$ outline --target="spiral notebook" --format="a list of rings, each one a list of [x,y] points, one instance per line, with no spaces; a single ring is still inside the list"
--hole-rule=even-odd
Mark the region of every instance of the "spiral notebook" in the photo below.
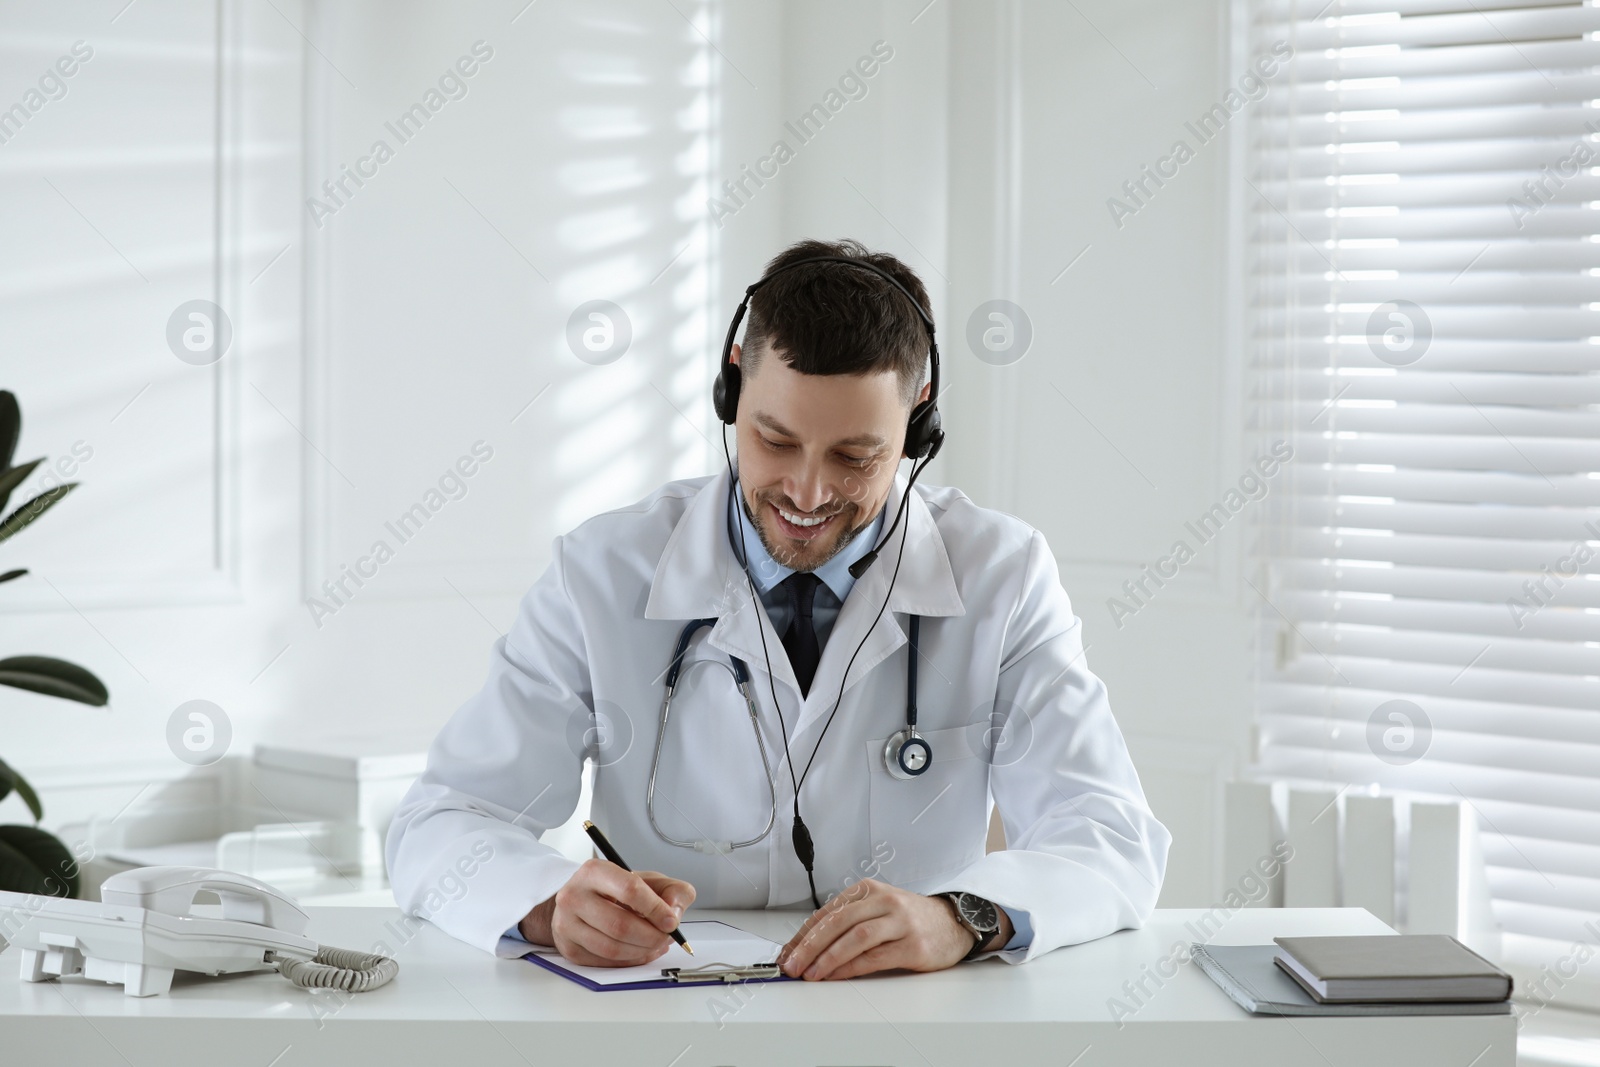
[[[614,968],[579,965],[562,958],[554,948],[538,946],[522,958],[595,991],[716,985],[750,982],[790,981],[797,980],[780,972],[775,962],[782,945],[714,919],[681,922],[680,929],[695,951],[692,956],[674,941],[663,956],[643,966]]]

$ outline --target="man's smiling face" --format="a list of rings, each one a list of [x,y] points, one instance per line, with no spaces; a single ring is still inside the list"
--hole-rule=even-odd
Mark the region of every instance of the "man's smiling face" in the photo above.
[[[742,377],[736,424],[740,481],[746,511],[772,559],[796,571],[810,572],[827,562],[875,520],[889,492],[903,447],[910,409],[902,402],[899,378],[892,369],[864,375],[839,374],[817,375],[798,373],[777,352],[763,351],[756,373]],[[729,359],[739,363],[740,348],[735,344]]]

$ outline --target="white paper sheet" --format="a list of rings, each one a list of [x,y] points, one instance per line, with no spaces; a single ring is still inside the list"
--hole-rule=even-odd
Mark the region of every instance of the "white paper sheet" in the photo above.
[[[775,962],[782,945],[715,920],[681,922],[680,930],[695,951],[692,957],[673,941],[665,954],[645,965],[632,967],[604,967],[580,965],[562,958],[554,947],[534,946],[534,953],[557,960],[562,968],[602,985],[661,980],[663,968],[691,968],[719,965],[744,967]]]

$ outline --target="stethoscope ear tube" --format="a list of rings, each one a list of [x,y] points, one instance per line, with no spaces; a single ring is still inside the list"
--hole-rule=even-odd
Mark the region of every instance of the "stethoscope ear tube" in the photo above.
[[[713,617],[694,620],[685,626],[681,632],[665,680],[665,685],[669,698],[676,685],[688,646],[693,637],[701,628],[713,626],[717,620]]]
[[[768,835],[775,823],[776,811],[775,781],[759,724],[757,707],[749,687],[750,673],[747,664],[738,657],[729,656],[729,665],[716,660],[707,660],[729,671],[744,698],[755,735],[769,791],[769,816],[764,827],[757,835],[742,841],[711,840],[707,839],[687,840],[673,838],[664,832],[656,819],[654,795],[662,748],[670,720],[672,699],[683,667],[688,646],[693,637],[701,628],[713,626],[717,621],[714,617],[690,621],[681,631],[667,675],[646,793],[647,818],[658,836],[667,843],[700,852],[726,854],[734,849],[754,845]]]

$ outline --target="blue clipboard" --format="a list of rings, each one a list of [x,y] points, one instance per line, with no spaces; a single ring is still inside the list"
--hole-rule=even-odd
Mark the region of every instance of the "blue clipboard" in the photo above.
[[[693,988],[719,987],[731,984],[761,983],[800,980],[781,972],[774,962],[749,964],[716,964],[659,967],[655,969],[659,977],[639,980],[603,983],[570,968],[560,956],[529,951],[522,958],[593,991],[601,992],[623,990],[688,987]],[[710,946],[725,938],[728,933],[747,938],[756,936],[716,920],[698,920],[684,923],[681,928],[690,942]]]

